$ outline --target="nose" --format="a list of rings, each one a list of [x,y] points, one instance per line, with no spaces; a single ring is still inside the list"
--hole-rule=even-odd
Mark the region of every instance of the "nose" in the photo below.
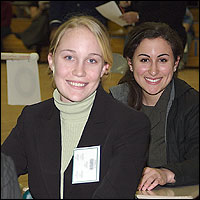
[[[156,63],[154,62],[152,63],[151,64],[151,65],[148,71],[149,71],[149,74],[153,76],[157,75],[158,71],[158,68]]]
[[[75,65],[72,71],[72,74],[75,76],[80,77],[84,77],[86,74],[85,68],[83,63],[81,62],[80,62],[76,64],[76,67]]]

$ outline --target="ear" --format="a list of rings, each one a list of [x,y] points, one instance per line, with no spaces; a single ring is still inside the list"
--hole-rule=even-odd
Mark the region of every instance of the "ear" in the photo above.
[[[108,75],[107,74],[109,73],[110,69],[110,65],[107,63],[105,63],[103,67],[101,72],[101,76],[99,77],[103,77],[104,74]]]
[[[48,59],[49,67],[53,72],[54,70],[54,63],[53,65],[54,61],[53,63],[53,57],[52,53],[49,53],[48,55]]]
[[[134,72],[133,71],[133,67],[132,62],[130,58],[127,58],[127,61],[130,71]]]
[[[178,56],[176,61],[175,62],[173,71],[175,72],[176,71],[180,61],[180,56]]]

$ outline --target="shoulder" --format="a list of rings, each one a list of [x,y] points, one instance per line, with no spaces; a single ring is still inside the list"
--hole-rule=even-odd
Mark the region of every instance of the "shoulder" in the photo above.
[[[112,95],[111,95],[106,92],[100,87],[98,90],[98,105],[96,106],[101,107],[101,111],[102,109],[102,105],[106,111],[107,114],[109,110],[109,113],[113,115],[114,118],[126,118],[131,116],[129,115],[136,116],[140,116],[146,118],[143,116],[147,116],[142,112],[137,110],[127,105],[127,101],[126,103],[124,103],[121,101],[119,101],[120,98],[120,95],[127,95],[129,89],[127,85],[128,84],[121,84],[116,86],[114,86],[109,90],[113,92]],[[119,98],[115,98],[116,96],[113,95],[114,93],[117,94],[118,92],[118,96]],[[114,98],[112,97],[114,96]]]
[[[54,109],[56,109],[56,106],[54,104],[54,100],[55,99],[51,98],[49,99],[48,99],[44,101],[34,104],[25,106],[22,111],[22,114],[28,116],[36,117],[41,116],[48,116],[46,115],[51,114]]]
[[[125,83],[121,84],[120,84],[110,88],[110,90],[109,90],[112,96],[116,99],[122,102],[123,103],[127,104],[128,98],[129,88],[127,84]]]
[[[190,115],[190,114],[198,116],[199,110],[199,92],[193,88],[188,84],[184,81],[180,79],[175,79],[175,83],[174,81],[175,87],[175,96],[172,109],[175,109],[181,116],[181,112],[184,116]]]
[[[183,80],[176,78],[174,82],[175,86],[175,88],[176,98],[181,99],[183,100],[181,101],[185,101],[191,104],[196,103],[200,104],[199,103],[199,92],[196,90]]]
[[[106,116],[108,116],[109,122],[111,118],[112,120],[115,124],[121,125],[119,126],[124,125],[124,127],[145,127],[149,126],[150,123],[148,117],[141,111],[139,111],[127,105],[127,102],[125,103],[118,99],[112,97],[114,96],[107,94],[106,95],[107,101],[103,101],[106,102],[104,110],[105,108],[106,112]],[[123,90],[120,92],[124,91],[123,88],[126,88],[127,90],[127,86],[125,85],[120,84],[119,86],[119,90]],[[115,90],[117,87],[116,85]]]
[[[49,98],[51,99],[48,99],[44,101],[34,104],[30,105],[27,105],[23,108],[30,110],[38,110],[47,108],[53,105],[53,98]]]
[[[110,88],[110,91],[114,93],[115,92],[123,92],[125,89],[126,93],[129,89],[128,88],[128,84],[124,83],[120,84],[119,84]]]
[[[151,126],[149,118],[141,111],[139,111],[113,98],[113,105],[112,103],[113,109],[111,109],[111,113],[109,119],[111,122],[109,122],[114,129],[121,135],[121,134],[125,136],[125,135],[129,134],[133,136],[139,134],[140,136],[138,137],[143,137],[143,139],[150,134],[150,128]]]

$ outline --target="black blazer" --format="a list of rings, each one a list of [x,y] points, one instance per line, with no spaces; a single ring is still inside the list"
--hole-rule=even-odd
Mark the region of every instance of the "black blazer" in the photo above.
[[[141,175],[147,159],[150,131],[150,123],[148,118],[141,112],[132,109],[116,100],[108,94],[99,85],[93,106],[87,122],[79,142],[78,147],[86,147],[100,145],[100,181],[93,183],[71,184],[72,178],[72,159],[65,172],[64,191],[64,198],[74,198],[79,199],[84,198],[88,199],[93,198],[118,198],[125,199],[134,197]],[[35,198],[57,199],[60,198],[60,178],[61,156],[61,136],[60,113],[54,104],[53,98],[34,105],[24,107],[22,113],[18,119],[17,124],[5,141],[2,146],[2,152],[12,157],[15,163],[18,175],[20,175],[28,173],[28,181],[31,194]]]

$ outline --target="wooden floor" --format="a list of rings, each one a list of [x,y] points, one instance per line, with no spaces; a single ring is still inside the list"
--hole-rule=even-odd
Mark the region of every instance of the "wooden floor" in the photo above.
[[[3,61],[1,64],[1,144],[2,144],[12,129],[15,125],[18,117],[22,110],[24,106],[20,106],[8,105],[7,102],[7,80],[6,65]],[[51,84],[51,79],[49,78],[48,71],[48,65],[46,64],[39,64],[39,72],[41,95],[42,100],[48,99],[48,98],[52,97],[52,94],[53,90]],[[193,87],[199,91],[199,68],[186,68],[188,69],[181,70],[179,73],[179,77],[187,82]],[[106,91],[108,91],[109,87],[117,84],[117,82],[120,78],[122,74],[112,74],[107,77],[103,78],[103,86]],[[27,180],[28,179],[27,175],[24,175],[19,178],[19,183],[25,187],[29,186],[28,185]]]

